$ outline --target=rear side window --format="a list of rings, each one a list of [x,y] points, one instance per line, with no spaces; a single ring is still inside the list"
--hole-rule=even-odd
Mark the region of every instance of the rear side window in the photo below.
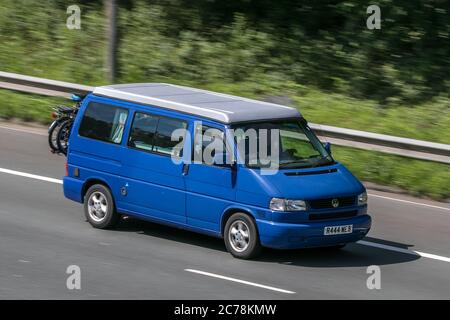
[[[182,146],[178,145],[181,139],[172,141],[172,133],[178,129],[186,129],[187,125],[186,121],[172,118],[164,117],[138,112],[135,115],[130,134],[128,145],[131,147],[147,151],[156,152],[161,154],[165,154],[173,156],[181,156]]]
[[[181,156],[181,148],[176,148],[176,147],[182,139],[172,141],[172,134],[175,130],[180,129],[186,129],[187,123],[181,120],[168,118],[160,118],[157,129],[153,151],[160,153],[177,156]]]
[[[136,113],[134,119],[131,131],[129,140],[128,145],[134,148],[143,149],[143,150],[152,151],[154,138],[159,118],[156,116],[151,115],[142,113]]]
[[[118,144],[121,143],[124,131],[124,127],[128,116],[128,110],[113,106],[95,102],[91,102],[87,107],[82,119],[79,130],[79,135],[85,137],[107,142]]]

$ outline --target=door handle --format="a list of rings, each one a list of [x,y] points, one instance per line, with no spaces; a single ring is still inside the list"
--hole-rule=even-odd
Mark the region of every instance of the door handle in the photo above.
[[[182,171],[182,175],[185,176],[188,174],[189,170],[189,164],[184,163],[183,166]]]

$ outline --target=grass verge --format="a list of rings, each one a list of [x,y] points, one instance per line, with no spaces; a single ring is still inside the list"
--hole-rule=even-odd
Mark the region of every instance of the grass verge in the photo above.
[[[356,177],[363,181],[368,181],[384,185],[393,186],[403,189],[412,195],[420,197],[426,196],[438,200],[450,200],[450,172],[448,164],[419,160],[376,152],[338,146],[332,146],[333,157],[348,167]]]
[[[59,104],[66,104],[70,105],[71,101],[63,98],[53,97],[49,97],[38,95],[18,93],[6,90],[0,90],[0,117],[7,120],[11,118],[17,118],[26,121],[32,121],[39,122],[46,125],[52,121],[51,117],[52,107],[53,107]]]

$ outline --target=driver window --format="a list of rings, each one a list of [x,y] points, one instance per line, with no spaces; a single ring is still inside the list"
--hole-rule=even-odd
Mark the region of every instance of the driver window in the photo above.
[[[208,165],[221,166],[229,166],[229,162],[227,158],[227,152],[225,140],[225,136],[224,131],[213,127],[202,125],[198,125],[195,129],[194,143],[193,158],[193,163],[199,163]]]

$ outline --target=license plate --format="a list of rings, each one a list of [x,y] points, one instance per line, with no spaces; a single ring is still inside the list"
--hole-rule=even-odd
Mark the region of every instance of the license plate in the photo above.
[[[324,229],[324,235],[331,235],[348,234],[352,233],[353,227],[353,225],[342,225],[340,226],[326,226]]]

